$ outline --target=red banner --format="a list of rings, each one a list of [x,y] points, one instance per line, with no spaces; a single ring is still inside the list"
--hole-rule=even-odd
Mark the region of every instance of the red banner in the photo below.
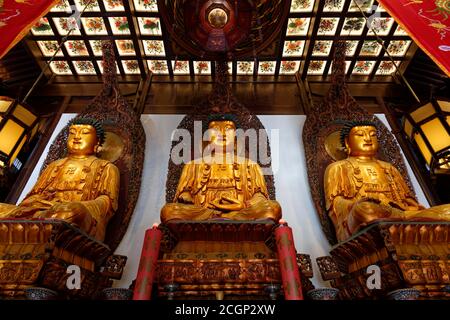
[[[43,16],[47,13],[58,0],[0,0],[0,59],[16,44],[24,37],[35,23]]]
[[[151,300],[152,286],[156,272],[157,262],[159,254],[160,244],[162,237],[162,233],[156,226],[146,231],[137,275],[134,289],[133,300]]]
[[[434,61],[449,77],[450,75],[450,0],[378,0],[382,5],[409,35]]]
[[[293,238],[292,229],[285,224],[281,224],[275,231],[275,237],[280,268],[284,293],[286,300],[303,300],[302,288],[299,269],[297,264],[296,255],[296,251]]]

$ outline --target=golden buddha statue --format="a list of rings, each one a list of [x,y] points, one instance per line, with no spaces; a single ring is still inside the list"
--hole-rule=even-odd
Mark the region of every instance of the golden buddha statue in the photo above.
[[[72,120],[69,126],[69,132],[67,141],[68,157],[50,163],[42,173],[33,188],[22,202],[18,206],[7,204],[0,204],[0,218],[42,218],[61,219],[76,225],[90,235],[101,241],[104,239],[107,223],[114,214],[118,207],[119,184],[120,176],[118,168],[109,161],[98,158],[94,155],[105,139],[105,135],[102,126],[98,121],[88,118],[81,118]]]
[[[166,204],[161,211],[161,221],[164,223],[175,220],[196,221],[201,221],[213,219],[248,220],[270,219],[276,222],[281,218],[281,208],[278,202],[269,199],[264,177],[258,164],[249,159],[235,156],[235,145],[236,125],[231,116],[222,116],[212,117],[208,124],[211,144],[213,148],[213,156],[209,158],[205,157],[191,161],[184,166],[173,203]]]
[[[378,149],[377,130],[373,123],[366,121],[360,122],[348,122],[341,131],[341,143],[346,147],[348,158],[330,164],[325,171],[324,182],[326,208],[335,228],[338,241],[344,241],[361,228],[372,222],[381,220],[402,221],[450,221],[450,204],[437,206],[426,209],[416,201],[398,170],[392,164],[376,159]]]

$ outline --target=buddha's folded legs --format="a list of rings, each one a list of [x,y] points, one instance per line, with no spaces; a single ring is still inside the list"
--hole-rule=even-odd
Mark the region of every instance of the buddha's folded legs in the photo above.
[[[449,204],[437,206],[427,209],[410,211],[406,211],[392,207],[383,205],[368,201],[359,201],[354,204],[350,212],[348,219],[348,227],[351,234],[369,223],[382,220],[399,221],[450,221],[450,206]]]
[[[219,211],[190,204],[174,203],[167,203],[161,210],[161,221],[164,223],[173,220],[188,220],[199,221],[211,219],[220,217],[221,212]]]
[[[93,232],[95,229],[96,222],[89,212],[85,210],[81,206],[78,208],[75,203],[64,203],[62,204],[56,205],[51,208],[47,210],[37,212],[32,216],[35,218],[39,218],[60,219],[65,221],[76,225],[90,235],[94,235]]]
[[[404,211],[403,213],[405,220],[420,221],[420,220],[425,221],[450,221],[450,204],[445,204],[443,205],[436,206],[429,208],[425,209],[416,211]]]
[[[2,203],[0,203],[0,218],[7,218],[11,216],[12,214],[18,207],[14,205]]]
[[[281,207],[277,201],[269,200],[263,200],[254,204],[239,211],[234,211],[227,213],[222,213],[222,218],[227,218],[235,220],[252,220],[269,219],[278,222],[281,218]]]
[[[164,206],[161,211],[161,221],[164,223],[173,220],[183,220],[202,221],[217,218],[221,218],[233,220],[247,220],[270,219],[276,222],[281,218],[281,208],[277,201],[265,200],[257,203],[251,206],[238,211],[224,212],[194,205],[177,203],[169,203]]]

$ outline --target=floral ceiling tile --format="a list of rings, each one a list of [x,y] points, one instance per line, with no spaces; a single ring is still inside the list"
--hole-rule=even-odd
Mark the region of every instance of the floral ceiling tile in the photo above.
[[[189,75],[190,73],[189,61],[172,61],[172,65],[173,73],[179,75]]]
[[[288,23],[286,36],[302,35],[307,35],[310,22],[310,18],[289,18]]]
[[[343,25],[341,32],[341,35],[361,35],[363,32],[365,24],[365,19],[362,17],[358,17],[354,18],[346,18]]]
[[[132,40],[116,40],[116,45],[118,49],[119,54],[123,56],[128,56],[135,55],[135,49],[134,44]]]
[[[322,18],[319,24],[318,35],[334,35],[336,31],[339,19],[340,18]]]
[[[306,41],[299,40],[295,40],[293,41],[285,41],[284,43],[283,56],[302,56],[304,50],[305,42]]]
[[[84,12],[99,12],[100,10],[99,4],[98,4],[97,0],[75,0],[75,4],[78,10],[81,12],[84,10],[86,11]]]
[[[87,48],[83,40],[70,40],[65,43],[65,46],[67,50],[67,51],[70,56],[85,56],[89,55]]]
[[[368,75],[371,73],[375,63],[374,61],[357,61],[352,72],[352,74],[361,75]]]
[[[162,35],[161,27],[159,18],[139,17],[138,20],[139,27],[141,34],[146,35]]]
[[[31,28],[31,31],[33,35],[53,35],[53,32],[51,27],[47,18],[43,17]]]
[[[274,75],[276,66],[276,62],[274,61],[260,61],[259,64],[258,70],[258,74],[263,75]]]
[[[67,61],[53,61],[50,63],[50,67],[52,71],[56,74],[61,75],[70,75],[72,74],[71,70]]]
[[[53,12],[66,12],[71,13],[72,11],[70,5],[67,0],[59,0],[50,11]]]
[[[140,74],[140,70],[138,61],[136,60],[123,60],[122,63],[124,70],[125,73],[128,74]]]
[[[97,63],[98,66],[101,73],[103,74],[104,72],[104,62],[102,60],[98,60]],[[118,67],[117,62],[115,63],[116,67],[116,74],[120,74],[120,71]]]
[[[323,11],[326,12],[341,12],[343,9],[345,2],[345,0],[325,0],[324,9]]]
[[[252,61],[238,61],[237,64],[237,74],[240,75],[252,75],[254,70],[254,62]]]
[[[408,35],[405,29],[403,29],[401,25],[398,25],[394,33],[395,36],[403,36]]]
[[[79,35],[81,34],[76,19],[72,17],[63,17],[61,18],[53,18],[53,20],[55,24],[59,34],[64,36],[68,34],[71,29],[70,35]]]
[[[310,12],[313,10],[314,4],[314,0],[292,0],[291,5],[290,11],[293,12]]]
[[[63,56],[61,49],[58,50],[59,45],[57,41],[37,41],[37,43],[43,55],[47,57],[51,57],[52,56],[58,51],[59,52],[55,55],[58,56]]]
[[[123,0],[103,0],[104,2],[106,11],[124,11]]]
[[[136,11],[141,11],[158,12],[157,0],[134,0],[134,3]]]
[[[145,54],[151,56],[165,56],[165,52],[164,45],[163,41],[159,40],[143,40]]]
[[[288,61],[284,60],[286,61],[281,61],[280,68],[280,74],[294,74],[298,71],[300,63],[300,61]]]
[[[364,41],[362,46],[361,48],[360,55],[369,56],[378,56],[381,50],[382,50],[382,46],[375,40],[367,40],[365,41]]]
[[[353,56],[355,54],[359,41],[346,41],[346,56]]]
[[[391,61],[382,61],[379,66],[376,72],[376,75],[383,75],[388,76],[394,74],[396,70],[394,63]],[[400,61],[397,61],[396,64],[398,66],[400,65]]]
[[[351,63],[351,61],[346,60],[345,63],[345,74],[347,74]],[[328,71],[329,76],[330,75],[332,74],[333,66],[333,62],[331,62],[330,67]]]
[[[388,35],[394,22],[394,18],[374,18],[371,23],[370,26],[369,30],[368,35],[374,35],[375,33],[380,36],[384,36]]]
[[[84,30],[85,30],[86,34],[91,35],[108,35],[107,30],[105,26],[104,21],[102,17],[91,17],[89,18],[81,18]]]
[[[326,61],[322,60],[313,60],[311,61],[310,61],[307,73],[309,75],[322,75],[324,71],[326,65]]]
[[[169,73],[167,63],[165,60],[148,60],[148,66],[151,71],[155,74],[167,74]]]
[[[315,56],[328,56],[330,53],[333,41],[316,40],[313,47],[312,55]]]
[[[102,56],[102,40],[89,40],[91,47],[95,56]]]
[[[200,75],[211,74],[211,65],[209,61],[194,61],[194,70],[195,74]]]
[[[128,20],[126,17],[109,17],[109,23],[110,23],[113,34],[118,35],[126,34],[130,34],[130,32]]]
[[[390,55],[399,57],[404,56],[407,52],[412,42],[409,40],[393,40],[395,41],[391,41],[387,49]]]
[[[350,5],[349,10],[351,12],[360,12],[360,9],[364,11],[365,12],[371,11],[374,0],[352,0]]]
[[[93,63],[90,61],[73,61],[74,66],[78,74],[87,75],[97,74],[96,73]]]

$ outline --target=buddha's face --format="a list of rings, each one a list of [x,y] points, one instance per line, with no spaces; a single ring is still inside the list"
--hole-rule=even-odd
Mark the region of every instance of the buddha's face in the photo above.
[[[234,122],[230,121],[211,121],[209,124],[210,133],[211,133],[210,139],[211,143],[219,147],[225,148],[229,146],[234,146],[236,126],[235,126]]]
[[[346,142],[347,147],[350,151],[350,155],[355,156],[375,156],[377,152],[378,148],[378,143],[376,133],[378,132],[374,126],[356,126],[351,129]]]
[[[98,144],[98,140],[96,130],[93,126],[84,124],[76,124],[70,126],[68,138],[67,143],[68,150],[70,154],[75,155],[90,155],[95,153],[95,149]]]

